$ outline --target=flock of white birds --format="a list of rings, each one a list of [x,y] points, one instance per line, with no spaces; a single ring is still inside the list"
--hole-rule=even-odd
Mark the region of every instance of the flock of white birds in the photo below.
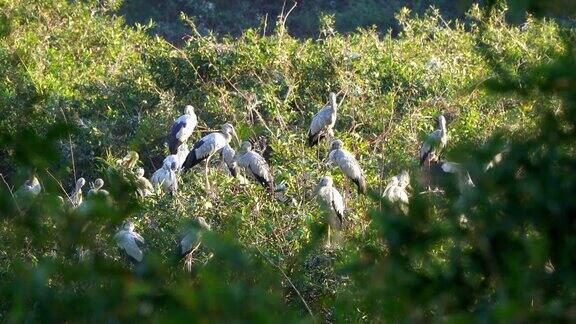
[[[187,105],[184,110],[184,114],[176,119],[170,129],[167,142],[170,154],[164,160],[161,168],[156,171],[149,180],[144,176],[144,169],[140,167],[135,169],[138,158],[137,152],[131,152],[117,163],[126,167],[136,176],[138,195],[142,197],[163,193],[175,194],[178,190],[180,174],[205,161],[206,192],[210,194],[210,184],[208,180],[208,169],[211,158],[215,155],[219,156],[221,166],[229,175],[243,180],[247,178],[259,183],[271,193],[283,190],[282,186],[275,186],[273,174],[265,158],[253,149],[249,141],[242,142],[237,153],[230,144],[233,137],[240,142],[233,126],[228,123],[222,125],[219,131],[210,133],[204,136],[189,149],[187,142],[193,134],[198,122],[193,106]],[[328,103],[313,116],[308,132],[307,144],[312,147],[323,141],[330,142],[330,150],[326,165],[336,165],[348,179],[356,185],[360,195],[366,192],[366,182],[363,170],[354,155],[344,148],[344,143],[333,136],[338,110],[336,94],[330,92]],[[444,115],[438,115],[439,128],[427,136],[419,152],[420,165],[425,169],[437,168],[440,172],[458,174],[464,181],[465,185],[474,186],[466,171],[457,164],[439,160],[439,152],[447,145],[448,135]],[[343,228],[345,202],[330,176],[324,176],[319,179],[315,191],[319,202],[328,212],[328,245],[331,245],[331,235],[337,236]],[[136,232],[133,222],[127,220],[115,236],[116,242],[126,259],[135,264],[141,263],[144,257],[143,250],[144,238]],[[192,266],[193,254],[200,246],[203,232],[211,228],[203,217],[196,217],[196,226],[180,237],[177,248],[177,252],[189,271]],[[382,195],[391,202],[398,205],[404,213],[408,213],[410,178],[408,171],[404,171],[399,175],[391,178]],[[68,196],[66,204],[72,208],[83,208],[82,188],[86,183],[85,178],[79,178],[76,182],[74,189]],[[42,187],[36,176],[33,176],[15,193],[19,196],[33,197],[41,193]],[[88,192],[88,197],[98,194],[109,197],[108,191],[102,189],[105,182],[101,179],[96,179]]]

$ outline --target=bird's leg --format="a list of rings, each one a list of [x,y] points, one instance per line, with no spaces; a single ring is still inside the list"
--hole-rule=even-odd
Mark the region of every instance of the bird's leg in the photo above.
[[[211,194],[211,190],[209,181],[208,177],[209,167],[209,163],[211,156],[212,155],[209,155],[205,162],[205,190],[206,194],[210,196]]]

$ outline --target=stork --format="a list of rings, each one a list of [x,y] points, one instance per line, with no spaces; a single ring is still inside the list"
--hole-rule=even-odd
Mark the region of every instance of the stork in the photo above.
[[[82,188],[85,184],[86,183],[85,179],[81,177],[76,182],[74,191],[70,194],[69,199],[73,207],[77,207],[78,206],[82,203],[83,199],[82,192]]]
[[[441,113],[438,117],[438,120],[440,128],[434,131],[427,136],[422,145],[419,152],[420,165],[423,165],[427,159],[430,153],[435,152],[439,152],[446,146],[448,139],[446,124],[446,119]]]
[[[205,160],[205,178],[206,192],[210,192],[210,185],[208,179],[208,169],[210,158],[216,153],[229,144],[233,136],[238,140],[234,127],[231,124],[227,123],[222,125],[220,131],[211,133],[201,138],[193,147],[189,153],[182,167],[184,171],[190,169],[201,162]]]
[[[241,146],[241,154],[236,157],[236,161],[239,166],[244,169],[247,175],[272,192],[274,191],[274,180],[268,164],[262,156],[252,150],[252,144],[248,141],[244,141]]]
[[[144,248],[145,240],[141,235],[134,231],[135,225],[130,221],[126,221],[121,230],[116,233],[114,237],[117,245],[125,259],[129,260],[131,262],[135,265],[140,264],[143,259],[143,254],[142,249]]]
[[[407,190],[406,190],[409,185],[410,181],[410,177],[407,171],[403,171],[402,174],[395,176],[391,178],[389,183],[385,189],[383,194],[383,198],[384,197],[394,204],[397,203],[400,205],[400,208],[406,215],[408,212],[409,196]]]
[[[192,134],[197,125],[197,118],[194,109],[191,105],[187,105],[184,110],[184,114],[175,120],[175,121],[172,125],[168,138],[168,142],[169,150],[171,154],[178,154],[178,149],[182,144],[186,143],[188,139]]]
[[[338,139],[334,139],[331,144],[331,150],[328,157],[328,161],[327,165],[330,165],[332,162],[339,166],[343,173],[355,183],[358,189],[358,193],[364,193],[366,189],[366,183],[364,175],[362,170],[358,162],[354,156],[348,151],[343,148],[343,142]]]
[[[176,174],[178,159],[176,155],[170,155],[163,160],[163,166],[153,174],[151,178],[151,182],[154,188],[161,188],[163,192],[166,192],[172,194],[176,193],[178,186],[178,182]]]
[[[24,194],[28,194],[32,196],[36,196],[41,193],[42,187],[39,181],[35,175],[31,175],[33,176],[31,178],[26,180],[22,186],[15,192],[17,193]]]
[[[316,193],[319,203],[329,212],[328,225],[328,245],[330,245],[331,230],[338,234],[340,232],[343,226],[343,220],[345,207],[343,198],[336,188],[333,187],[333,179],[328,176],[323,176],[319,181],[316,187]]]
[[[220,158],[222,169],[226,171],[227,173],[233,177],[237,177],[237,164],[235,160],[236,152],[229,144],[225,146],[220,150]]]
[[[313,117],[309,128],[308,135],[308,145],[311,147],[317,144],[323,138],[327,136],[333,137],[333,128],[335,124],[337,116],[337,109],[336,94],[332,92],[329,95],[329,104],[320,109]]]
[[[152,184],[148,179],[144,177],[145,171],[142,167],[139,167],[136,172],[136,178],[137,176],[136,182],[137,192],[141,197],[145,197],[153,194],[154,192],[154,188]]]
[[[184,263],[187,270],[191,273],[193,262],[193,256],[200,246],[202,242],[202,237],[204,232],[209,230],[212,228],[207,223],[204,217],[198,217],[195,223],[193,228],[189,229],[186,234],[182,236],[178,242],[176,249],[177,255],[180,260],[184,259]]]

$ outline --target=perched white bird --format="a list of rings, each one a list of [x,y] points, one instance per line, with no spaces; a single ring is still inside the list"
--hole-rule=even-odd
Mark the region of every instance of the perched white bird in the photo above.
[[[105,196],[109,196],[109,192],[101,188],[104,186],[104,182],[101,178],[97,178],[92,184],[92,188],[88,191],[87,196],[89,196],[89,197],[97,194],[101,194]]]
[[[220,162],[223,170],[233,177],[237,177],[237,164],[235,160],[236,152],[230,145],[225,145],[220,151]]]
[[[189,149],[187,144],[183,143],[178,147],[176,155],[178,159],[177,160],[177,170],[181,170],[183,164],[186,159],[186,158],[189,153]]]
[[[241,153],[236,157],[236,161],[239,167],[243,168],[246,174],[253,179],[272,192],[274,189],[274,179],[268,164],[262,156],[252,150],[252,144],[248,141],[244,141],[241,146]]]
[[[220,131],[211,133],[200,139],[193,147],[189,153],[183,165],[183,170],[188,170],[201,162],[208,159],[227,145],[228,145],[233,136],[237,138],[234,128],[231,124],[227,123],[222,126]]]
[[[145,243],[144,239],[141,235],[134,231],[135,227],[133,223],[128,220],[124,225],[122,229],[116,233],[115,238],[117,246],[119,247],[124,257],[131,261],[132,263],[137,264],[141,263],[143,259],[143,254],[142,250]]]
[[[71,203],[73,207],[77,207],[82,203],[83,199],[82,192],[82,188],[85,184],[86,183],[85,179],[81,177],[76,182],[74,191],[70,194],[70,203]]]
[[[431,152],[438,152],[442,150],[446,146],[448,139],[446,124],[446,119],[441,113],[438,117],[438,121],[441,129],[438,129],[429,134],[423,143],[420,149],[419,155],[420,161],[420,165],[423,165],[428,158]]]
[[[168,142],[169,150],[171,154],[177,154],[179,146],[185,143],[192,134],[197,125],[197,118],[194,109],[191,105],[187,105],[184,110],[184,115],[183,115],[176,119],[171,128],[168,138]]]
[[[343,141],[336,139],[332,141],[331,150],[328,157],[328,164],[331,164],[333,162],[340,167],[344,174],[354,182],[357,186],[359,193],[364,193],[366,189],[366,183],[363,172],[358,162],[354,156],[349,152],[343,148]]]
[[[329,95],[329,104],[325,106],[316,113],[313,117],[309,128],[308,135],[308,145],[313,146],[317,144],[321,139],[327,135],[331,137],[333,136],[333,128],[335,124],[337,116],[337,109],[336,94],[332,92]]]
[[[319,202],[329,213],[329,217],[328,221],[329,227],[328,241],[330,245],[330,232],[333,231],[337,233],[343,228],[343,220],[345,207],[343,198],[336,188],[333,187],[333,179],[328,176],[323,176],[319,181],[316,187],[316,192]]]
[[[24,183],[14,194],[18,205],[21,207],[26,207],[33,201],[34,197],[38,196],[42,189],[41,185],[37,178],[33,175],[30,179],[26,180]]]
[[[136,172],[136,177],[137,192],[141,197],[145,197],[153,194],[154,192],[154,188],[152,184],[148,179],[144,177],[145,171],[143,168],[139,167]]]
[[[188,230],[186,234],[182,236],[178,242],[176,250],[179,260],[185,259],[184,263],[187,270],[190,271],[192,270],[193,260],[193,256],[195,252],[200,246],[202,242],[202,237],[204,232],[211,229],[204,218],[205,217],[198,217],[196,223],[194,227]]]
[[[406,190],[409,185],[410,181],[410,176],[405,170],[402,174],[395,176],[391,178],[389,183],[385,189],[383,195],[388,200],[392,203],[399,203],[401,209],[404,213],[408,213],[409,196],[407,190]]]
[[[151,182],[154,188],[161,188],[163,192],[174,194],[178,189],[178,181],[176,173],[178,161],[177,155],[170,155],[163,160],[163,166],[153,174],[151,178]]]

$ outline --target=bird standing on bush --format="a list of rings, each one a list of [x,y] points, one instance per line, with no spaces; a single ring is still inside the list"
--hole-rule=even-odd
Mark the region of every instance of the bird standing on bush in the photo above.
[[[168,142],[169,150],[171,154],[177,154],[178,150],[181,145],[186,143],[188,139],[192,134],[197,125],[197,117],[194,111],[194,109],[191,105],[187,105],[184,110],[184,115],[183,115],[176,119],[171,128],[168,138]]]
[[[239,166],[244,169],[246,174],[253,179],[272,192],[274,191],[274,179],[269,166],[265,159],[259,154],[252,150],[252,144],[248,141],[244,141],[241,146],[241,153],[236,157],[236,161]]]
[[[144,247],[145,241],[143,237],[138,233],[134,231],[135,225],[130,221],[126,221],[121,230],[116,233],[115,237],[116,243],[125,259],[129,260],[131,262],[136,265],[142,262],[143,258],[143,254],[142,250]]]
[[[153,194],[154,192],[154,188],[152,184],[148,179],[144,177],[145,171],[143,168],[139,167],[136,172],[136,180],[137,192],[141,197],[145,197]]]
[[[152,186],[156,189],[160,187],[163,192],[173,194],[178,190],[178,182],[176,172],[178,163],[178,159],[176,155],[170,155],[164,159],[162,167],[154,173],[151,179]]]
[[[82,192],[82,188],[85,184],[86,183],[85,179],[81,176],[76,182],[74,191],[71,194],[69,200],[73,207],[77,207],[82,203],[83,199]]]
[[[358,189],[358,193],[364,193],[366,189],[366,181],[362,170],[358,162],[354,156],[348,151],[343,148],[343,142],[338,139],[334,139],[331,144],[331,150],[328,157],[328,164],[329,166],[332,162],[339,166],[343,173],[355,183]]]
[[[392,204],[398,203],[402,211],[406,214],[408,213],[409,196],[407,190],[406,190],[409,185],[410,181],[410,177],[407,171],[403,171],[402,174],[392,177],[389,183],[385,189],[383,193],[383,197],[389,200]]]
[[[333,128],[335,124],[337,117],[337,111],[336,94],[332,92],[329,95],[329,104],[325,106],[316,113],[313,117],[309,128],[308,135],[308,145],[311,147],[318,144],[321,139],[327,136],[332,137],[334,136],[333,132]]]
[[[345,207],[343,198],[336,188],[333,187],[333,179],[327,175],[319,179],[316,189],[316,193],[320,204],[329,212],[328,225],[328,245],[331,245],[331,232],[339,233],[343,226],[343,220]]]
[[[200,246],[202,242],[202,237],[204,232],[210,230],[211,228],[207,223],[204,217],[198,217],[195,226],[188,231],[178,242],[176,250],[179,260],[185,259],[184,263],[186,268],[189,272],[192,270],[193,260],[193,256],[195,252]]]
[[[446,125],[446,119],[441,113],[438,117],[438,120],[440,128],[434,131],[427,136],[422,145],[419,153],[420,165],[423,165],[428,158],[431,152],[436,152],[437,156],[441,150],[446,146],[448,138],[447,130]]]

